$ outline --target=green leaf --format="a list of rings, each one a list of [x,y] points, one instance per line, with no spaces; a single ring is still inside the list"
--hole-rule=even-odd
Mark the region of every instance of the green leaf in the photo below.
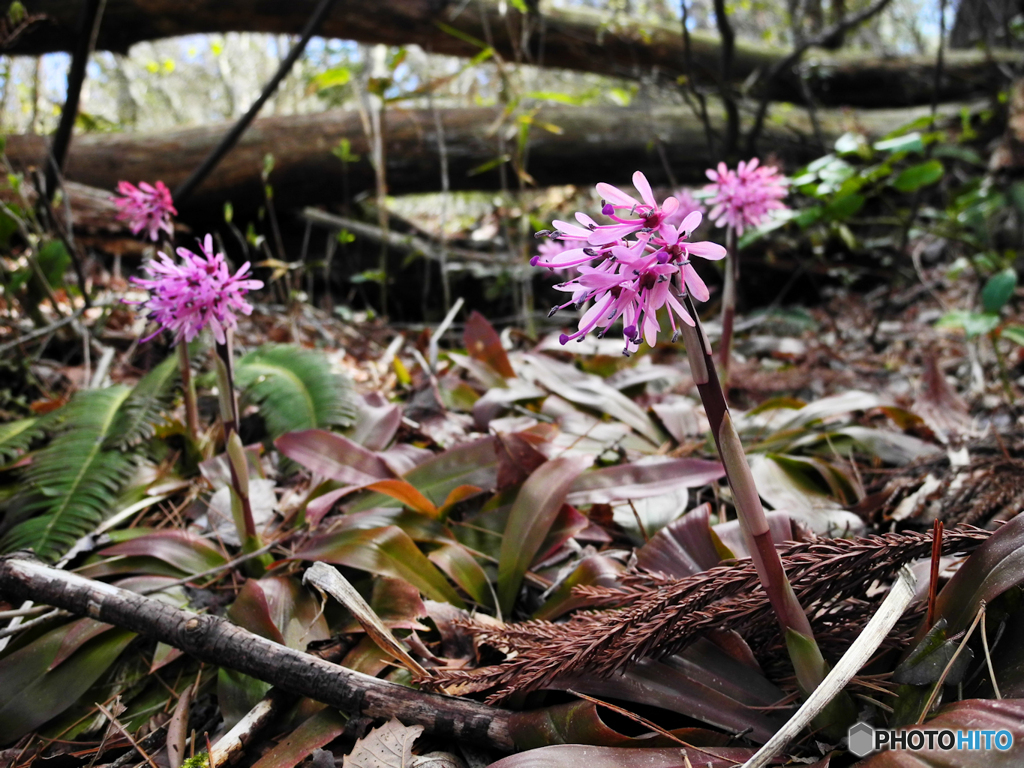
[[[364,570],[378,575],[402,579],[413,585],[429,598],[464,608],[464,603],[442,574],[426,557],[407,534],[395,525],[364,530],[349,530],[313,539],[302,549],[295,553],[294,559],[322,561]]]
[[[40,438],[44,433],[40,418],[27,418],[0,425],[0,463],[5,463],[13,460],[28,448],[34,440]]]
[[[915,131],[897,137],[876,142],[873,146],[875,150],[886,151],[891,153],[904,152],[923,152],[924,148],[924,143],[921,134]]]
[[[237,364],[235,378],[245,402],[258,405],[272,440],[294,431],[351,425],[356,413],[351,385],[347,378],[331,371],[329,362],[323,354],[296,346],[267,344],[244,356]]]
[[[50,285],[55,287],[62,284],[64,275],[71,262],[71,258],[61,240],[50,240],[41,247],[37,255],[37,261],[40,268]]]
[[[135,635],[127,630],[117,630],[106,632],[87,643],[63,663],[50,670],[51,664],[56,657],[66,636],[74,625],[69,624],[48,632],[39,638],[9,654],[0,661],[0,690],[4,691],[0,703],[0,744],[7,744],[34,730],[73,705],[113,663]]]
[[[341,66],[326,70],[315,76],[310,82],[310,87],[317,91],[332,87],[336,87],[346,85],[351,79],[351,70],[347,67]]]
[[[862,207],[866,199],[863,195],[856,193],[839,197],[828,203],[825,209],[825,215],[832,220],[845,220],[856,214]]]
[[[1024,326],[1016,325],[1008,325],[1002,329],[1000,336],[1009,340],[1019,345],[1024,346]]]
[[[1003,270],[990,277],[983,288],[981,296],[985,312],[998,314],[999,312],[1013,296],[1017,283],[1017,271],[1011,267]]]
[[[119,410],[105,447],[124,450],[152,437],[155,433],[157,424],[164,420],[164,414],[171,405],[180,371],[177,354],[172,354],[140,380]]]
[[[904,169],[893,182],[894,187],[902,192],[913,192],[925,186],[933,184],[943,177],[944,169],[941,161],[934,159]]]
[[[576,479],[590,463],[589,457],[565,456],[547,461],[531,474],[523,484],[511,509],[501,546],[498,569],[498,596],[503,615],[510,614],[526,571],[543,543],[565,500],[566,494]]]
[[[32,548],[40,558],[54,560],[109,515],[119,490],[134,468],[133,457],[116,450],[107,450],[103,446],[112,435],[118,411],[129,395],[128,387],[116,386],[105,389],[80,391],[63,410],[63,432],[37,454],[24,476],[26,491],[20,495],[17,511],[19,518],[32,517],[17,524],[0,541],[0,551]]]
[[[980,313],[964,310],[955,310],[945,314],[936,321],[936,328],[959,328],[964,330],[968,338],[972,338],[989,333],[1000,324],[998,315],[987,313]]]

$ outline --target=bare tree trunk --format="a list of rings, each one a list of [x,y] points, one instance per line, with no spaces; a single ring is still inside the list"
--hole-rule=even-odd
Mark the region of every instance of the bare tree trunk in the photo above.
[[[685,73],[683,41],[676,22],[608,26],[607,15],[586,9],[549,9],[528,21],[508,4],[492,0],[466,3],[461,0],[349,0],[337,6],[320,28],[323,36],[392,45],[416,44],[435,53],[469,57],[481,51],[471,40],[488,40],[506,60],[537,61],[543,48],[543,65],[629,78],[647,77],[655,69],[670,81]],[[185,34],[238,31],[296,34],[310,14],[316,0],[211,0],[185,3],[178,0],[109,0],[96,49],[125,52],[135,42]],[[920,76],[934,64],[930,57],[887,58],[856,55],[822,55],[811,83],[813,97],[822,105],[901,106],[930,103],[932,92],[930,78]],[[49,18],[14,40],[6,53],[29,54],[71,49],[76,37],[76,19],[81,0],[33,0],[31,11]],[[1003,81],[998,65],[1016,62],[1016,58],[998,51],[994,57],[967,50],[948,60],[949,79],[943,85],[942,100],[964,99]],[[790,52],[747,43],[736,43],[731,74],[739,84],[784,59]],[[721,60],[719,40],[711,34],[691,32],[690,43],[694,77],[708,83],[715,82]],[[769,98],[803,104],[805,97],[796,71],[789,71],[770,83]],[[462,33],[461,38],[451,34],[452,27]],[[1020,0],[993,0],[1006,4]]]
[[[291,209],[340,201],[346,187],[352,195],[375,188],[375,173],[369,160],[371,152],[358,113],[338,110],[318,114],[258,119],[181,210],[186,222],[220,221],[225,199],[231,201],[239,217],[256,210],[264,201],[260,174],[266,153],[274,153],[274,195]],[[552,107],[540,110],[534,122],[559,126],[561,134],[539,129],[531,136],[529,172],[540,186],[624,181],[636,168],[645,171],[656,185],[668,182],[658,151],[650,143],[651,136],[661,137],[665,160],[681,184],[705,184],[704,170],[714,161],[706,145],[704,124],[685,107],[623,108]],[[154,134],[92,134],[79,137],[72,147],[66,170],[67,178],[100,189],[113,190],[118,180],[162,180],[172,188],[181,183],[219,141],[226,127],[220,124]],[[386,142],[388,192],[395,195],[437,190],[440,169],[436,119],[431,110],[390,109]],[[499,169],[469,175],[477,167],[495,158],[494,137],[487,132],[494,116],[491,108],[438,110],[444,127],[449,181],[452,189],[500,189]],[[833,139],[853,128],[877,137],[928,113],[928,108],[847,113],[820,109],[817,114],[825,139]],[[804,163],[818,155],[807,116],[797,110],[786,114],[786,127],[767,120],[764,138],[783,162]],[[19,171],[41,163],[46,155],[42,137],[15,135],[8,137],[6,155]],[[344,139],[360,161],[344,164],[330,153]],[[724,121],[720,110],[709,109],[712,126],[720,130]],[[950,114],[958,114],[958,105],[949,105]]]

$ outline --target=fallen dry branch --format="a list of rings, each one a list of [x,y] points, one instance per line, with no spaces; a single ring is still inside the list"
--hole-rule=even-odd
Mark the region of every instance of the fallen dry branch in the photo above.
[[[270,178],[278,204],[294,209],[339,201],[347,188],[353,195],[375,188],[370,149],[357,112],[337,110],[317,114],[258,119],[182,208],[183,217],[195,223],[202,219],[221,222],[224,200],[231,200],[238,215],[247,215],[265,203],[261,175],[265,154],[272,153],[276,162]],[[556,126],[557,131],[536,127],[531,131],[529,172],[540,186],[620,181],[634,169],[642,169],[654,183],[668,183],[653,140],[657,137],[679,181],[694,184],[706,183],[705,170],[715,161],[706,144],[703,125],[686,107],[627,108],[545,107],[535,117],[535,125]],[[66,172],[69,179],[97,188],[113,190],[119,180],[160,179],[174,189],[219,141],[227,125],[217,124],[156,134],[95,134],[78,137],[71,149]],[[441,174],[435,115],[431,110],[393,110],[389,113],[385,143],[389,195],[433,191],[440,187]],[[438,118],[444,129],[451,189],[501,189],[500,169],[473,172],[478,167],[495,159],[494,108],[440,109]],[[849,112],[821,110],[817,114],[827,141],[851,129],[876,138],[929,113],[927,108]],[[821,150],[808,138],[813,133],[805,111],[793,109],[766,124],[764,139],[780,162],[798,164],[819,156]],[[45,157],[46,138],[29,135],[8,136],[6,150],[9,161],[19,170],[39,165]],[[330,153],[344,139],[362,160],[344,165]],[[719,112],[711,110],[712,125],[724,124]],[[960,106],[950,105],[948,114],[959,115]]]
[[[680,580],[642,572],[623,578],[624,588],[579,587],[575,592],[604,606],[621,605],[622,609],[577,614],[564,624],[536,621],[497,627],[469,624],[478,642],[512,656],[502,664],[469,671],[442,671],[427,684],[450,691],[493,691],[489,701],[497,702],[514,693],[548,687],[571,675],[614,673],[637,659],[663,657],[676,652],[709,630],[734,630],[748,638],[759,638],[751,647],[769,648],[778,643],[777,625],[753,565],[748,560],[723,565]],[[873,583],[891,580],[902,565],[930,554],[932,533],[906,532],[853,539],[825,539],[788,543],[781,548],[782,561],[792,584],[815,629],[835,630],[837,617],[847,623],[865,622],[881,598],[866,595]],[[947,530],[943,538],[943,554],[971,551],[987,539],[991,532],[969,527]],[[852,598],[861,606],[856,617],[850,617],[846,601]]]
[[[393,45],[417,44],[429,51],[465,57],[477,55],[482,44],[472,42],[487,40],[504,59],[628,78],[650,77],[653,71],[670,81],[683,74],[685,58],[680,23],[670,20],[660,24],[584,9],[557,9],[546,3],[539,14],[523,16],[511,4],[494,0],[463,2],[459,0],[346,0],[330,13],[321,26],[322,36]],[[247,0],[229,0],[182,3],[178,0],[108,0],[96,49],[125,52],[134,43],[177,35],[244,30],[296,35],[314,9],[314,0],[268,0],[255,4]],[[853,53],[831,54],[817,52],[804,60],[810,93],[820,104],[868,107],[891,107],[930,103],[933,93],[934,56],[885,57]],[[1005,79],[999,68],[1018,63],[1020,54],[1009,51],[959,51],[946,54],[939,100],[958,100],[984,93]],[[34,54],[71,49],[77,36],[80,1],[72,0],[36,0],[28,5],[31,13],[47,17],[10,41],[6,53]],[[731,74],[737,83],[745,83],[754,75],[766,73],[790,56],[791,51],[740,42],[734,49]],[[721,63],[721,44],[715,35],[691,32],[691,58],[696,79],[713,83]],[[770,82],[766,96],[773,100],[801,103],[806,99],[797,69],[789,66]]]
[[[116,587],[59,570],[18,554],[0,559],[0,593],[7,599],[28,600],[51,605],[154,638],[181,650],[199,660],[248,674],[287,692],[309,697],[343,711],[375,718],[398,718],[405,723],[423,725],[428,731],[503,751],[514,749],[510,727],[513,713],[467,700],[417,691],[391,682],[365,675],[274,643],[215,616],[195,614]]]

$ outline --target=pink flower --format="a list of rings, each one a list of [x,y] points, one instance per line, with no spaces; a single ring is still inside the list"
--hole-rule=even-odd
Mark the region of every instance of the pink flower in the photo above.
[[[713,195],[707,202],[713,206],[709,215],[717,226],[727,226],[733,228],[738,235],[742,235],[745,228],[759,226],[769,211],[783,209],[787,207],[779,201],[787,195],[787,181],[774,166],[759,166],[759,160],[755,158],[746,163],[741,161],[735,171],[728,169],[724,163],[719,164],[717,170],[709,170],[705,173],[712,182],[704,188]]]
[[[121,209],[116,219],[127,222],[133,234],[137,235],[144,230],[152,241],[157,241],[161,230],[173,236],[172,216],[177,214],[169,189],[160,180],[153,185],[141,181],[138,188],[126,181],[119,181],[117,190],[123,197],[112,197],[111,200]]]
[[[214,252],[212,237],[207,234],[201,245],[201,255],[182,247],[177,249],[177,253],[184,261],[179,265],[163,252],[158,253],[159,261],[151,260],[144,268],[150,279],[131,278],[132,282],[150,291],[150,297],[144,304],[149,310],[148,317],[160,325],[157,331],[142,341],[148,341],[165,329],[174,333],[174,343],[192,341],[203,328],[209,325],[218,343],[226,344],[226,331],[234,329],[237,325],[235,313],[251,314],[253,307],[242,298],[249,290],[263,288],[263,281],[248,278],[249,261],[242,265],[233,276],[230,273],[223,254]]]
[[[616,222],[615,224],[598,226],[589,234],[588,242],[593,245],[606,245],[634,233],[644,231],[658,232],[668,216],[672,215],[679,206],[679,201],[674,197],[669,197],[658,207],[650,185],[643,173],[636,171],[633,176],[633,183],[643,199],[642,203],[614,186],[604,183],[597,184],[596,189],[605,201],[602,213]],[[629,216],[638,215],[638,219],[626,219],[618,217],[615,212],[623,209],[629,210]]]
[[[673,213],[665,217],[664,223],[678,227],[688,215],[696,211],[698,212],[705,213],[705,209],[702,203],[695,198],[690,191],[684,188],[681,188],[672,194],[678,202],[678,206]]]
[[[709,291],[691,264],[691,258],[721,259],[727,254],[723,246],[708,242],[688,242],[687,237],[701,224],[702,212],[692,211],[675,225],[664,221],[679,205],[677,198],[671,198],[658,209],[645,179],[638,171],[633,180],[646,202],[640,203],[614,187],[599,183],[598,190],[607,202],[604,211],[616,221],[616,225],[598,226],[586,214],[578,213],[575,218],[582,226],[555,220],[555,237],[562,240],[588,240],[589,244],[546,256],[535,256],[531,264],[556,268],[577,266],[578,276],[554,287],[572,295],[571,300],[552,309],[550,315],[571,305],[581,309],[586,302],[593,302],[579,321],[576,332],[559,337],[563,344],[596,330],[601,337],[621,317],[626,344],[624,354],[632,354],[643,340],[653,346],[661,329],[657,316],[657,311],[665,307],[674,338],[678,332],[677,320],[692,326],[694,322],[682,300],[687,292],[700,302],[709,299]],[[628,221],[614,216],[614,209],[628,208],[643,218]]]

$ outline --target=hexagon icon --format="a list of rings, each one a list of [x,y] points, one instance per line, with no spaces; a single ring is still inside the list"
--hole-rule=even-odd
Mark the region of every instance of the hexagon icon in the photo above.
[[[863,757],[874,750],[874,729],[869,725],[859,721],[848,729],[848,748],[850,752],[859,757]]]

